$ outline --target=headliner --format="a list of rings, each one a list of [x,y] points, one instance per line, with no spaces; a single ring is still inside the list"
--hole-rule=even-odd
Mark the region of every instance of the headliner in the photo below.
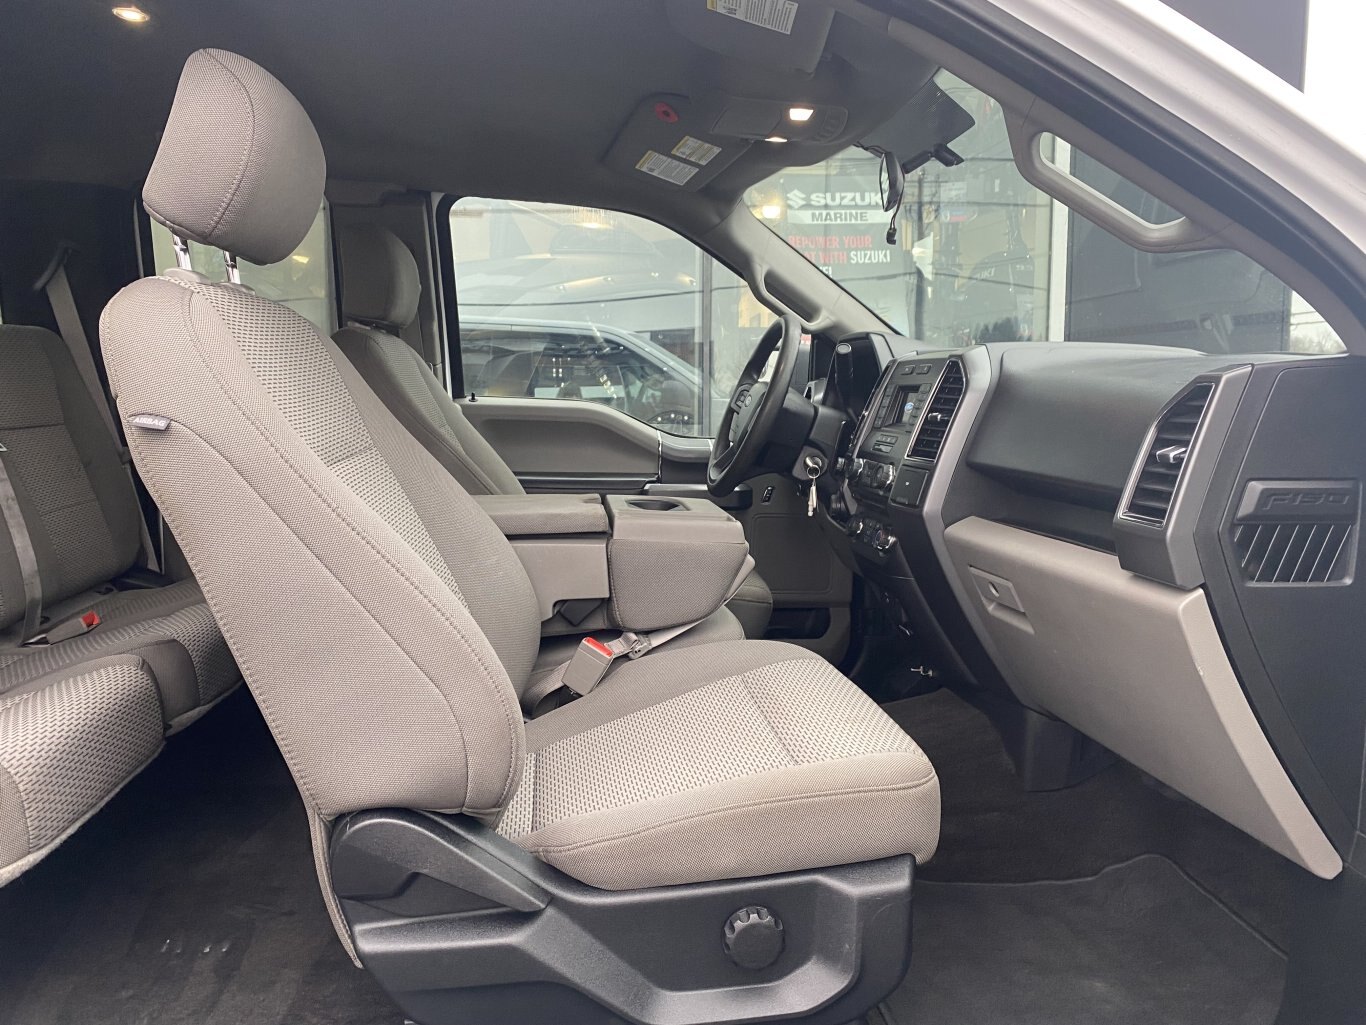
[[[815,163],[864,135],[893,115],[935,70],[930,64],[838,13],[814,74],[721,54],[677,34],[660,0],[496,0],[492,2],[305,0],[140,0],[154,18],[148,26],[128,26],[109,14],[110,0],[24,0],[0,43],[0,94],[6,130],[0,152],[0,177],[81,182],[134,188],[145,178],[184,58],[202,45],[234,50],[261,63],[294,91],[319,127],[332,177],[447,192],[586,203],[642,212],[685,205],[719,220],[749,185],[786,165]],[[735,96],[840,104],[851,111],[846,131],[830,143],[754,147],[696,195],[608,169],[600,161],[642,97],[657,91],[697,96],[719,90]]]

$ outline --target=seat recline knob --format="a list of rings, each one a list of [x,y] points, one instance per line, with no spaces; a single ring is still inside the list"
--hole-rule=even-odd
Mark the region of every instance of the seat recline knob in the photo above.
[[[748,906],[733,913],[725,924],[723,938],[723,947],[729,958],[739,967],[757,971],[772,965],[779,957],[784,947],[784,928],[780,919],[767,908],[760,906]]]

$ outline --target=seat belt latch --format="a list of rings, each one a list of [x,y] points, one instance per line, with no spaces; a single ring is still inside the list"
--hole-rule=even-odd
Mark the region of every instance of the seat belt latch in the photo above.
[[[650,643],[647,637],[627,631],[612,641],[604,642],[592,637],[583,638],[573,657],[565,668],[561,681],[561,685],[580,697],[591,692],[604,677],[615,660],[623,656],[637,658],[649,649]]]
[[[97,612],[91,610],[65,621],[47,632],[31,639],[25,643],[32,646],[43,646],[56,644],[69,639],[86,634],[100,625],[101,619]]]

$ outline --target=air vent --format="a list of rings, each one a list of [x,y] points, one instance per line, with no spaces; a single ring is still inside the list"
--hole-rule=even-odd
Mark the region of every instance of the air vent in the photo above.
[[[1186,462],[1214,387],[1214,383],[1202,382],[1189,389],[1159,418],[1140,471],[1124,510],[1124,516],[1158,526],[1165,524]]]
[[[934,393],[925,411],[915,437],[906,456],[933,461],[938,457],[948,431],[965,391],[965,377],[961,361],[952,358],[946,363]]]

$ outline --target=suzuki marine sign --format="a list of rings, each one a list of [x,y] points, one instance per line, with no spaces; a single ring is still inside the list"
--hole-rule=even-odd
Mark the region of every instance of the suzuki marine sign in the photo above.
[[[787,220],[788,224],[872,224],[884,219],[881,196],[878,192],[862,191],[822,191],[808,192],[798,189],[792,189],[786,193]]]

